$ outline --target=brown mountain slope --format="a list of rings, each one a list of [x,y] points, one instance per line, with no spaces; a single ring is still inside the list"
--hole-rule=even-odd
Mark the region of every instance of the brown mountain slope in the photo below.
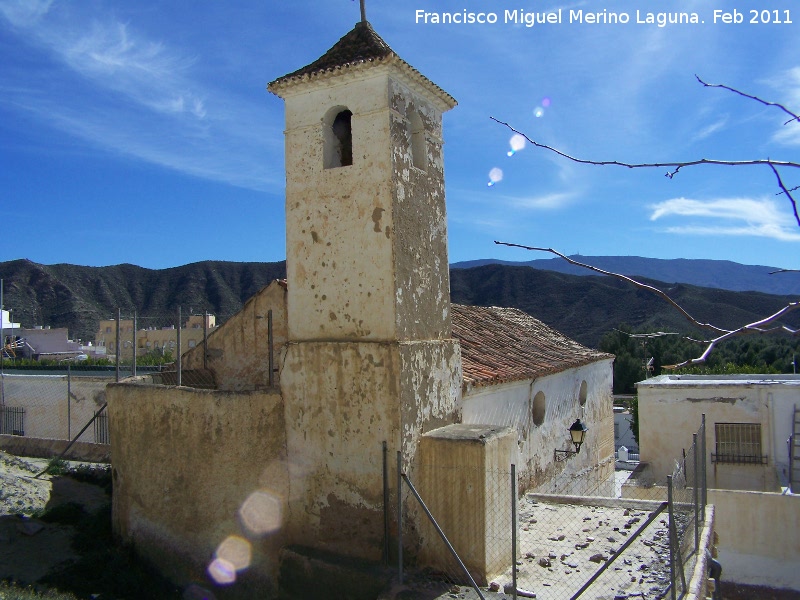
[[[87,267],[71,265],[39,265],[26,259],[0,263],[0,278],[4,280],[4,307],[13,309],[13,319],[26,326],[43,325],[68,328],[71,336],[85,340],[93,339],[99,319],[115,317],[118,308],[127,317],[135,310],[140,317],[172,318],[180,305],[184,314],[206,311],[216,314],[220,322],[237,312],[248,298],[273,279],[285,277],[285,263],[248,263],[205,261],[163,270],[151,270],[127,264],[105,267]],[[471,305],[493,305],[519,308],[585,345],[596,346],[602,334],[622,323],[638,328],[687,331],[687,324],[677,312],[656,296],[609,277],[567,275],[525,267],[492,264],[468,269],[451,269],[451,297],[454,302]],[[736,327],[763,317],[785,306],[792,298],[752,292],[736,292],[678,284],[656,283],[697,318],[726,327]],[[795,314],[788,322],[796,327],[800,324],[800,314]]]

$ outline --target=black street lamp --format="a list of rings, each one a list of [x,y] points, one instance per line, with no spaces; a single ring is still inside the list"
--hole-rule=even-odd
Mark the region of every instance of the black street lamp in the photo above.
[[[571,440],[575,447],[575,451],[565,450],[554,450],[555,460],[560,461],[566,460],[569,456],[578,454],[583,443],[588,429],[584,423],[582,423],[580,419],[576,419],[576,421],[570,426],[568,430],[570,434]]]

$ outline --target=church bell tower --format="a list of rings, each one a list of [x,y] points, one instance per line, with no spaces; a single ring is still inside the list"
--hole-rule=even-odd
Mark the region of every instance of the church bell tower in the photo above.
[[[385,441],[392,453],[400,449],[408,466],[412,465],[419,435],[454,420],[460,399],[461,365],[459,346],[451,337],[445,194],[442,149],[442,113],[455,106],[455,100],[395,54],[364,18],[362,2],[362,20],[319,59],[270,83],[267,89],[285,100],[286,220],[288,343],[281,378],[288,438],[290,462],[292,526],[305,544],[373,559],[381,550],[383,493],[380,449]]]

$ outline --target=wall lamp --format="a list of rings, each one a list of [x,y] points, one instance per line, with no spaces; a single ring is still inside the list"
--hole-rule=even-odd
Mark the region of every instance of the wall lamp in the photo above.
[[[561,461],[566,460],[569,456],[578,454],[583,443],[588,428],[582,423],[580,419],[576,419],[576,421],[570,426],[568,430],[570,434],[571,440],[575,447],[575,451],[567,450],[554,450],[554,455],[555,461]]]

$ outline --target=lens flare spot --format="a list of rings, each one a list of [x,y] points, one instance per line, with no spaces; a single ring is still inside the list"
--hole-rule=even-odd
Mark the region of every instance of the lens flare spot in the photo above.
[[[259,490],[250,494],[240,508],[239,515],[242,525],[246,528],[248,533],[254,536],[264,536],[279,530],[282,525],[282,507],[283,503],[280,497],[266,490]]]
[[[544,97],[541,102],[541,106],[545,108],[546,108],[550,107],[551,103],[551,99],[548,97]]]
[[[507,154],[509,157],[512,156],[517,152],[525,148],[526,140],[524,136],[520,134],[515,134],[510,138],[509,143],[511,150]]]
[[[534,111],[533,113],[536,118],[541,118],[544,114],[544,109],[541,107],[537,107]]]
[[[491,169],[489,173],[489,181],[487,185],[490,187],[499,182],[503,180],[503,172],[500,168],[494,167],[496,168]]]
[[[236,571],[240,571],[250,566],[252,558],[252,553],[251,544],[246,540],[238,536],[229,536],[220,544],[215,553],[216,557],[225,561],[233,566]]]
[[[232,564],[226,560],[221,558],[217,558],[209,564],[207,571],[212,580],[219,585],[228,585],[234,583],[236,580],[236,570]]]

